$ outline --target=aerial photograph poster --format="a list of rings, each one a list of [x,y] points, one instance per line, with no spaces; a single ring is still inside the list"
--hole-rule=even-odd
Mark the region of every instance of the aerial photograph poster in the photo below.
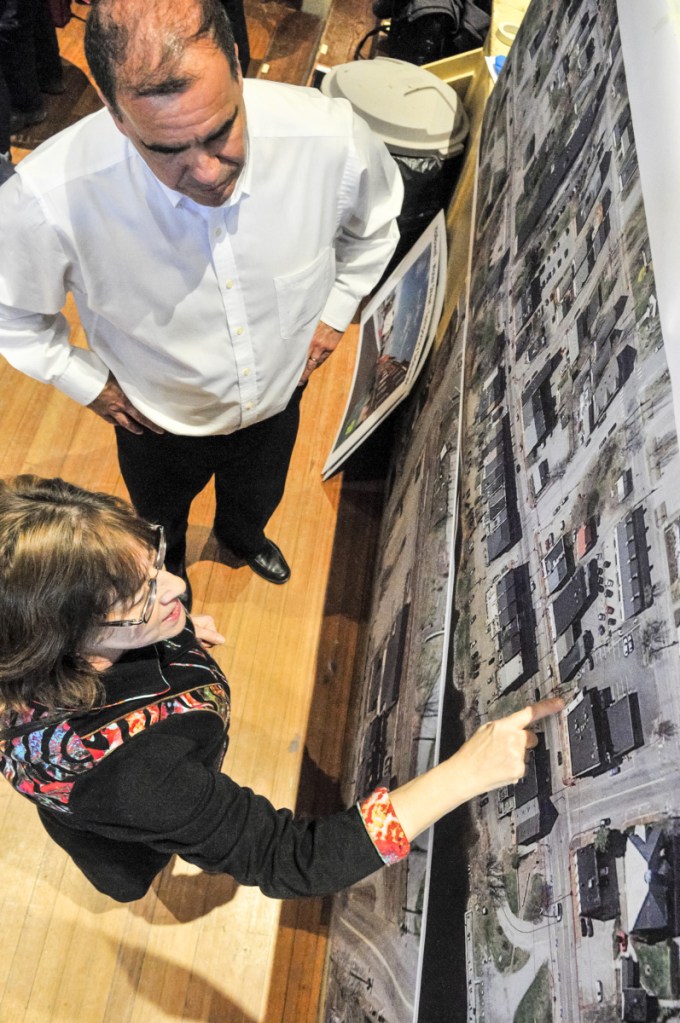
[[[476,801],[472,813],[476,834],[465,920],[468,1021],[505,1019],[514,1023],[667,1021],[679,1019],[680,853],[680,663],[678,659],[680,515],[678,426],[674,412],[672,336],[664,333],[669,306],[658,287],[659,276],[677,275],[677,255],[654,247],[647,214],[663,196],[650,194],[640,170],[643,164],[667,165],[661,134],[645,139],[645,123],[654,107],[631,107],[628,88],[639,78],[656,82],[658,94],[677,92],[677,63],[662,89],[658,46],[653,60],[640,46],[645,36],[677,38],[677,4],[656,3],[640,7],[610,0],[533,0],[486,109],[480,152],[463,412],[461,548],[455,595],[454,683],[466,703],[466,731],[536,699],[559,694],[566,700],[565,712],[544,724],[525,779]],[[633,8],[639,13],[636,30],[626,32]]]
[[[544,697],[562,695],[565,711],[543,723],[523,781],[482,795],[465,808],[457,833],[438,852],[438,834],[418,839],[412,860],[335,898],[325,1019],[337,1023],[481,1023],[601,1023],[680,1020],[680,491],[678,311],[677,118],[680,41],[676,0],[533,0],[487,105],[480,143],[469,294],[409,399],[410,412],[390,467],[355,745],[345,781],[352,796],[377,783],[398,784],[438,756],[437,736],[453,725],[460,740],[484,723]],[[443,942],[437,911],[453,939]]]
[[[352,386],[341,426],[323,470],[324,480],[336,472],[349,456],[362,442],[409,393],[432,343],[441,313],[445,287],[446,245],[444,216],[440,211],[395,270],[367,304],[361,316],[359,343]]]

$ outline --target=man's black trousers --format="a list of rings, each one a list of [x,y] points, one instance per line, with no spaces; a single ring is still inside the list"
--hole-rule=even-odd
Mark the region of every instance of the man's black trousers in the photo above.
[[[167,543],[166,565],[169,571],[176,571],[183,565],[186,551],[186,532],[191,501],[214,476],[216,499],[215,536],[236,554],[246,557],[256,554],[264,545],[266,524],[281,500],[299,424],[299,404],[303,388],[298,387],[286,408],[279,414],[228,435],[193,437],[154,433],[146,429],[139,436],[117,426],[116,433],[120,468],[134,507],[143,518],[165,527]]]

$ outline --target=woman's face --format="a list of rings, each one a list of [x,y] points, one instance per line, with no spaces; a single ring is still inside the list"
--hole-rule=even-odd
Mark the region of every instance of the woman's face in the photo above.
[[[147,603],[151,581],[155,579],[156,593],[148,622],[136,625],[102,628],[90,653],[114,660],[126,650],[141,648],[170,638],[180,633],[186,624],[186,611],[179,598],[186,588],[183,580],[163,569],[155,568],[156,553],[144,551],[142,556],[146,573],[146,579],[139,591],[130,601],[113,606],[107,618],[112,621],[140,618]]]

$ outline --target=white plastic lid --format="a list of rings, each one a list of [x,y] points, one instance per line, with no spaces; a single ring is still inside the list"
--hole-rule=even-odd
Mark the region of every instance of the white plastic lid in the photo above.
[[[321,81],[321,92],[330,97],[347,99],[354,109],[393,152],[411,156],[439,154],[443,156],[453,156],[460,152],[469,129],[468,118],[456,92],[426,69],[404,61],[383,57],[338,65],[330,70]]]

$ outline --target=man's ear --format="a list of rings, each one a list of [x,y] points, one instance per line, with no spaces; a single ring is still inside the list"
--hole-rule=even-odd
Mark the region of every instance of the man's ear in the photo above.
[[[124,136],[129,137],[129,133],[126,127],[125,121],[119,111],[115,109],[98,88],[96,89],[97,93],[102,103],[106,108],[110,114],[116,126]]]

